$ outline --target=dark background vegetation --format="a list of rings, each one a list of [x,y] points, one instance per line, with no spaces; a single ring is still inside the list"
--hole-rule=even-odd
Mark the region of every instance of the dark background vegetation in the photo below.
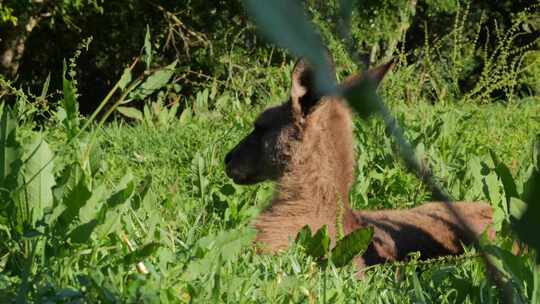
[[[242,73],[244,68],[259,64],[259,55],[271,53],[272,47],[257,37],[255,28],[248,19],[240,1],[210,1],[200,0],[176,1],[120,0],[116,1],[82,0],[59,1],[7,0],[0,3],[0,70],[2,77],[35,94],[40,91],[44,79],[50,74],[52,92],[61,88],[62,61],[71,57],[83,39],[92,38],[89,48],[78,59],[76,80],[79,84],[81,113],[89,113],[97,106],[120,76],[123,70],[140,52],[148,26],[156,52],[153,65],[162,66],[178,58],[179,63],[175,82],[181,85],[180,96],[190,96],[195,88],[208,86],[212,81],[227,81],[231,73]],[[406,54],[409,63],[427,61],[425,46],[439,43],[456,27],[456,16],[468,14],[459,39],[474,41],[474,47],[492,53],[499,45],[498,32],[505,33],[512,27],[515,15],[528,8],[533,17],[538,10],[535,0],[501,1],[475,1],[469,5],[467,1],[448,0],[436,1],[399,0],[357,1],[353,6],[352,40],[347,44],[353,51],[362,68],[384,60],[399,53]],[[338,15],[337,1],[305,0],[306,7],[320,25],[330,33],[337,33]],[[528,50],[538,50],[539,44],[534,41],[539,35],[540,25],[537,16],[519,24],[511,47],[518,48],[526,46]],[[485,62],[476,54],[460,75],[457,98],[470,91],[478,80]],[[517,94],[529,95],[539,89],[537,84],[523,80],[517,87]],[[286,55],[276,50],[267,65],[281,65]],[[504,60],[511,61],[522,53],[516,52]],[[450,52],[450,48],[441,47],[442,52]],[[502,95],[500,91],[494,90],[493,95]],[[328,33],[323,33],[329,41]]]

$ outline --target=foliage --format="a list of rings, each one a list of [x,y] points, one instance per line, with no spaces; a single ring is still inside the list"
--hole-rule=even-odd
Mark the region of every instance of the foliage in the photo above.
[[[258,254],[251,248],[255,232],[248,225],[270,200],[273,188],[268,183],[245,188],[234,184],[223,174],[223,155],[248,131],[255,116],[264,107],[287,99],[293,61],[283,52],[257,37],[239,2],[204,1],[160,2],[161,6],[135,1],[79,2],[31,35],[18,81],[0,76],[0,302],[235,302],[317,302],[415,303],[420,302],[461,303],[498,302],[500,292],[490,283],[476,249],[468,249],[465,255],[421,262],[413,254],[408,262],[390,263],[369,268],[358,282],[350,260],[368,246],[369,228],[347,235],[332,246],[324,230],[303,232],[286,252],[271,256]],[[439,183],[457,200],[488,200],[494,208],[496,241],[482,244],[517,302],[537,302],[540,296],[540,273],[537,263],[537,211],[538,143],[530,144],[540,131],[538,98],[521,93],[520,85],[538,82],[534,52],[517,50],[527,26],[534,32],[536,28],[530,10],[514,17],[496,12],[522,11],[524,1],[505,2],[507,8],[485,9],[487,29],[492,19],[500,23],[499,40],[483,40],[484,32],[473,26],[482,10],[451,1],[425,1],[413,7],[409,1],[351,1],[352,43],[338,36],[334,18],[348,18],[345,10],[335,1],[306,1],[309,16],[320,28],[320,35],[336,57],[338,78],[350,73],[373,57],[376,62],[399,49],[398,64],[379,90],[421,164],[430,166]],[[359,209],[410,208],[434,198],[432,191],[406,169],[403,161],[394,156],[399,147],[389,138],[390,129],[379,119],[355,120],[358,157],[355,183],[349,196],[352,206]],[[16,2],[2,2],[0,16],[20,16],[8,10]],[[516,255],[513,247],[516,237],[530,245],[527,249]],[[472,89],[461,83],[468,78],[480,79]],[[2,19],[2,29],[16,25],[12,19]],[[360,45],[351,59],[347,56],[349,46]],[[52,56],[47,51],[59,47],[66,48]],[[80,37],[94,36],[78,45]],[[474,71],[480,63],[490,67]],[[493,101],[511,101],[503,106]],[[62,72],[62,61],[70,56]],[[372,34],[372,28],[385,29]],[[79,112],[92,112],[87,118]]]

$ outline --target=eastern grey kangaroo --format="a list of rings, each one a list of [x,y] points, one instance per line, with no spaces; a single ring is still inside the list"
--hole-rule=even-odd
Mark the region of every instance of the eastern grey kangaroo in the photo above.
[[[274,252],[285,249],[303,226],[309,225],[313,232],[324,225],[328,226],[333,245],[336,239],[336,215],[343,214],[342,222],[345,234],[360,228],[370,226],[374,228],[373,240],[364,254],[355,259],[360,271],[367,266],[394,260],[405,260],[409,253],[419,250],[422,260],[444,255],[455,255],[463,252],[462,243],[467,245],[464,229],[441,202],[430,202],[409,210],[352,211],[349,204],[348,194],[354,179],[355,155],[353,143],[353,128],[351,111],[344,100],[336,97],[320,96],[315,92],[313,69],[305,60],[299,60],[293,68],[290,98],[281,105],[267,109],[256,119],[253,130],[225,156],[226,174],[238,184],[252,184],[267,180],[277,181],[277,189],[270,206],[255,220],[254,225],[258,231],[256,239],[264,252]],[[492,208],[486,203],[457,202],[453,205],[477,235],[487,229],[492,238]],[[349,86],[369,77],[378,84],[391,67],[390,63],[373,69],[363,74],[351,76],[340,85]],[[340,200],[345,210],[339,213],[338,204]]]

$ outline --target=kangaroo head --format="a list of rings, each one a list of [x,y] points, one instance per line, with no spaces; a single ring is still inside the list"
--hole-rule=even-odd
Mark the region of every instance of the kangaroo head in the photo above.
[[[255,120],[253,130],[225,156],[226,174],[238,184],[253,184],[267,180],[279,180],[288,169],[292,169],[291,165],[299,151],[306,151],[315,142],[314,138],[325,128],[318,127],[323,119],[327,119],[329,115],[324,115],[324,107],[320,106],[327,97],[318,95],[315,88],[313,67],[301,58],[294,66],[291,77],[292,82],[289,100],[278,106],[267,109]],[[391,65],[388,64],[370,71],[366,74],[378,83],[382,78]],[[362,79],[363,75],[349,77],[342,85],[351,85]]]

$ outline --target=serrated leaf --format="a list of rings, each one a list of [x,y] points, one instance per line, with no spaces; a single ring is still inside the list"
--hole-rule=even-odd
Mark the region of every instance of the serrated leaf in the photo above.
[[[347,235],[336,243],[336,246],[332,249],[331,260],[333,264],[337,267],[342,267],[348,264],[355,257],[364,253],[371,241],[374,233],[373,227],[366,227],[368,228],[359,229],[352,232]]]
[[[117,111],[121,113],[123,115],[129,118],[135,119],[136,120],[143,121],[143,115],[138,109],[131,107],[118,106],[117,109]]]

